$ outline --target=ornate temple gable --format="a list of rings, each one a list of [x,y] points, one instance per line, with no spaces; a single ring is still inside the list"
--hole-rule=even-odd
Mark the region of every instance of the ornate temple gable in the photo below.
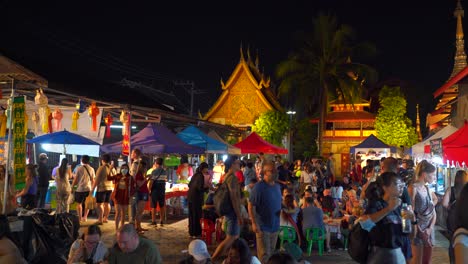
[[[270,90],[270,79],[265,77],[258,69],[258,57],[254,63],[251,59],[248,51],[248,59],[245,60],[241,48],[241,56],[238,64],[225,84],[221,79],[222,94],[208,112],[203,118],[212,122],[241,127],[245,127],[253,125],[255,119],[263,113],[269,110],[281,110],[281,107]]]

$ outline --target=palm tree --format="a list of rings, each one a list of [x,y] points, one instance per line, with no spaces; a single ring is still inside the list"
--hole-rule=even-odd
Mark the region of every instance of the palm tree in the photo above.
[[[306,110],[306,115],[310,116],[318,110],[320,114],[318,134],[318,150],[321,154],[323,150],[323,134],[325,127],[325,121],[330,97],[339,98],[350,104],[361,98],[364,81],[373,82],[377,75],[374,69],[366,65],[352,62],[350,58],[354,56],[371,55],[375,54],[375,49],[371,44],[363,43],[356,45],[352,45],[354,34],[353,30],[348,26],[338,24],[336,16],[332,15],[319,14],[313,21],[313,33],[303,33],[299,38],[301,42],[299,48],[290,54],[288,59],[279,64],[276,73],[281,82],[279,86],[279,95],[295,94],[295,106]]]

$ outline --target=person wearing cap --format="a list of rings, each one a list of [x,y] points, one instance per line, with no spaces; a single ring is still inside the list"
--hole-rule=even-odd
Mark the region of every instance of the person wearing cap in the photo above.
[[[37,208],[44,208],[45,204],[46,196],[48,191],[49,183],[50,178],[51,180],[51,175],[49,171],[49,169],[47,165],[48,159],[48,157],[46,153],[42,153],[40,154],[39,155],[39,161],[38,174],[39,178],[37,194]]]
[[[210,254],[208,252],[206,243],[202,240],[198,239],[195,239],[190,242],[188,249],[189,256],[185,259],[179,262],[179,264],[189,264],[193,263],[200,264],[210,264],[212,263]]]

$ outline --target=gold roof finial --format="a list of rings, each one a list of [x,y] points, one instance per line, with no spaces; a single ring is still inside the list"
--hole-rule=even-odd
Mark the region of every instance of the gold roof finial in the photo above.
[[[240,47],[240,60],[242,61],[246,60],[244,58],[243,51],[242,42],[241,40]]]
[[[249,45],[248,44],[247,51],[247,61],[250,62],[251,62],[250,49]]]
[[[416,104],[416,109],[417,113],[416,118],[416,131],[418,138],[419,141],[422,141],[423,138],[422,137],[420,125],[419,108],[419,104]]]
[[[464,11],[460,0],[457,0],[457,4],[456,8],[454,12],[454,16],[457,20],[456,35],[456,50],[454,67],[451,76],[452,77],[454,76],[467,66],[466,53],[465,55],[464,46],[464,36],[462,22],[462,17],[464,17]]]
[[[259,66],[259,53],[257,48],[256,53],[255,66],[258,70]]]

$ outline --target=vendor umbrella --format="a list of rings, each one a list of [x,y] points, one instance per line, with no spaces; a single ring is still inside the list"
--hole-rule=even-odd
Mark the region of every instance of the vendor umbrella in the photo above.
[[[99,148],[100,144],[92,140],[80,135],[65,130],[61,131],[42,135],[34,138],[27,141],[27,143],[38,143],[42,144],[42,148],[47,151],[56,153],[67,154],[83,155],[87,155],[95,157],[99,157]]]

